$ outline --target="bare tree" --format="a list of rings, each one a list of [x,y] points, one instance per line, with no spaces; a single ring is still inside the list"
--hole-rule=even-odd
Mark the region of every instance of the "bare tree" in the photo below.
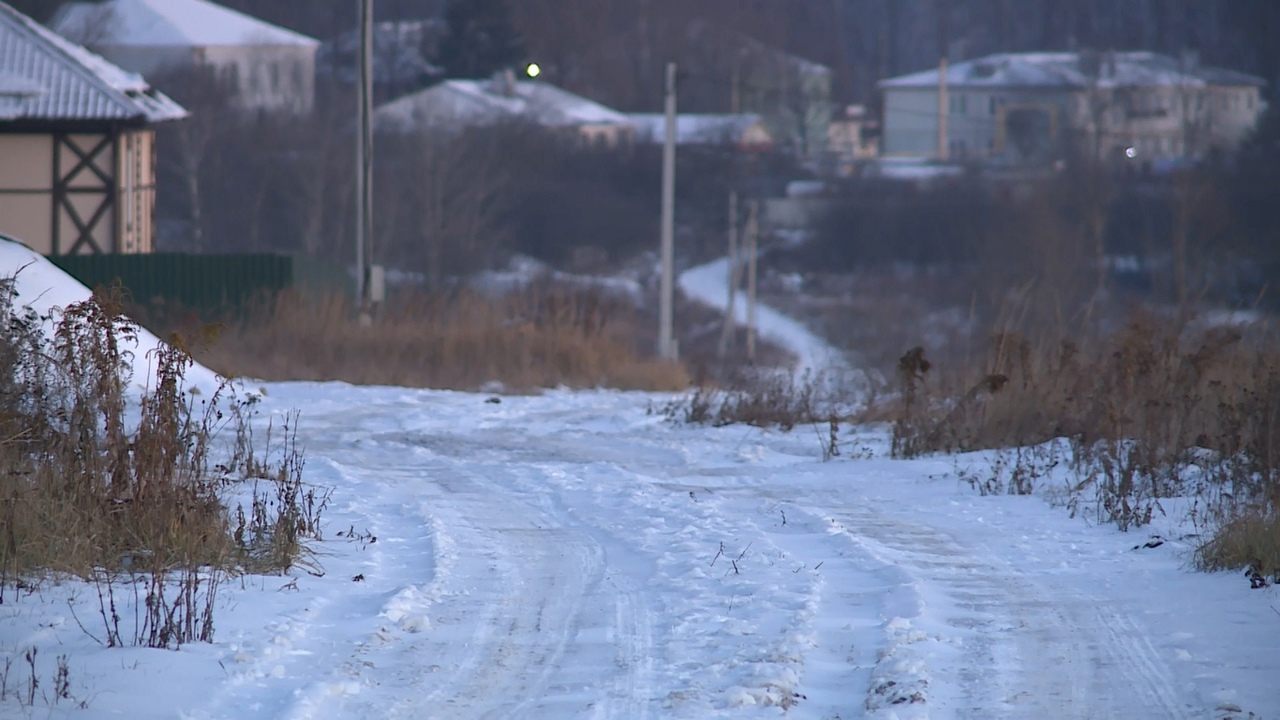
[[[513,159],[504,155],[497,129],[480,129],[459,136],[440,134],[426,130],[406,135],[385,135],[378,138],[379,176],[374,186],[387,189],[377,192],[375,226],[384,261],[402,267],[422,270],[430,288],[440,288],[449,275],[466,274],[492,265],[506,244],[508,229],[503,219],[509,178],[506,169]]]

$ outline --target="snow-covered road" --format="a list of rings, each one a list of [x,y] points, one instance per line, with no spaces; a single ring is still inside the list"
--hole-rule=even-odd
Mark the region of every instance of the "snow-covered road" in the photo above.
[[[991,472],[991,457],[889,460],[884,430],[842,431],[839,458],[822,461],[827,428],[799,427],[788,434],[742,427],[707,428],[672,424],[656,412],[670,397],[616,392],[557,392],[495,401],[478,394],[298,383],[266,385],[260,407],[268,418],[300,408],[307,481],[334,490],[317,559],[324,572],[236,579],[219,592],[215,643],[180,650],[106,649],[96,644],[105,610],[93,585],[52,579],[0,598],[0,717],[255,718],[699,718],[736,717],[855,718],[1280,718],[1280,596],[1274,588],[1250,590],[1242,577],[1191,573],[1179,523],[1160,521],[1161,542],[1088,524],[1036,496],[981,496],[957,477]],[[0,241],[0,265],[18,269],[22,300],[43,308],[85,298],[89,292],[22,247]],[[798,355],[800,367],[827,371],[843,362],[798,324],[766,309],[761,328]],[[685,291],[715,305],[724,263],[691,270],[681,281]],[[116,598],[124,636],[132,636],[138,597],[122,590]],[[217,385],[211,372],[196,368],[195,385]]]
[[[336,487],[329,526],[357,537],[329,539],[324,549],[325,577],[299,576],[296,591],[238,590],[215,647],[227,675],[212,686],[175,694],[174,705],[193,718],[669,718],[776,717],[817,718],[1216,718],[1280,714],[1280,616],[1274,591],[1250,591],[1242,580],[1188,572],[1175,542],[1135,551],[1143,537],[1090,526],[1035,497],[981,497],[955,481],[951,460],[896,461],[885,458],[883,434],[844,438],[844,456],[822,463],[819,437],[808,427],[784,434],[751,429],[679,427],[648,411],[649,396],[610,392],[560,393],[490,402],[480,395],[309,384],[269,385],[267,408],[303,407],[309,480]]]

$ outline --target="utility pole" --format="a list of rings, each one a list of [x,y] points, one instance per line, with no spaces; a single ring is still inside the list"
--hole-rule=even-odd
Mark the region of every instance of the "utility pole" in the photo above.
[[[373,103],[372,92],[373,6],[374,0],[359,0],[359,33],[360,37],[357,124],[356,241],[356,300],[361,324],[371,324],[370,279],[372,228],[372,174],[373,148],[371,123]]]
[[[671,61],[666,67],[665,110],[665,138],[663,154],[661,222],[661,257],[662,271],[660,291],[659,355],[662,360],[678,360],[678,347],[673,335],[674,269],[674,194],[675,179],[677,64]]]
[[[937,158],[945,163],[949,158],[948,135],[948,94],[947,79],[948,59],[944,55],[939,61],[938,110],[937,147]]]
[[[746,230],[746,251],[748,260],[747,355],[748,361],[754,363],[755,359],[756,337],[756,314],[758,247],[758,214],[759,204],[758,200],[752,200]]]
[[[718,351],[718,356],[722,359],[726,357],[735,327],[736,295],[739,278],[738,217],[738,160],[737,153],[738,147],[735,140],[733,148],[731,183],[729,199],[728,233],[727,304]],[[735,116],[740,110],[740,70],[735,60],[731,89],[731,111]]]
[[[950,3],[946,0],[939,0],[938,14],[939,30],[939,51],[938,120],[937,156],[939,160],[945,162],[949,159],[949,144],[948,121],[949,106],[947,78],[949,47],[949,17]]]
[[[729,204],[728,254],[727,280],[728,284],[727,306],[718,351],[719,358],[723,359],[727,354],[736,323],[736,296],[740,273],[739,249],[737,220],[738,210],[738,195],[736,189],[730,191]]]

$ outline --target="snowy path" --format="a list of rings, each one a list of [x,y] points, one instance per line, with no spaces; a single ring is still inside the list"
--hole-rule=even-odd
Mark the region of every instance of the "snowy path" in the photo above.
[[[1189,573],[1177,542],[1135,551],[1145,537],[1092,526],[1035,497],[981,497],[955,479],[952,459],[897,461],[886,458],[883,432],[843,437],[843,456],[824,463],[813,427],[784,434],[739,427],[676,427],[645,407],[661,397],[609,392],[559,392],[488,403],[483,395],[317,384],[268,385],[265,409],[302,408],[307,480],[335,487],[318,577],[254,578],[225,590],[216,644],[170,651],[100,650],[65,616],[65,606],[52,597],[5,606],[0,619],[0,651],[35,643],[71,657],[73,694],[91,700],[85,713],[59,706],[52,716],[216,719],[227,718],[812,718],[1235,718],[1280,716],[1280,617],[1275,590],[1250,591],[1242,578]]]
[[[797,371],[847,372],[849,367],[841,352],[810,331],[799,322],[762,303],[756,303],[756,323],[760,336],[768,338],[797,356]],[[679,277],[679,287],[687,296],[722,312],[728,307],[728,292],[727,283],[729,264],[726,257],[684,271]],[[742,292],[735,302],[735,317],[738,324],[745,326],[747,320],[746,295]]]
[[[983,498],[927,476],[948,471],[944,462],[901,463],[874,457],[821,464],[816,437],[733,428],[710,430],[673,427],[637,408],[639,397],[607,393],[507,399],[495,406],[474,395],[293,385],[271,388],[274,404],[309,404],[305,443],[322,476],[340,487],[334,524],[378,535],[348,567],[340,556],[327,561],[331,576],[298,584],[324,598],[285,625],[292,665],[266,651],[266,666],[248,665],[198,717],[683,718],[777,716],[781,705],[790,717],[1203,718],[1235,701],[1267,714],[1280,708],[1268,685],[1280,669],[1280,649],[1260,648],[1249,622],[1280,627],[1242,584],[1184,572],[1174,554],[1144,555],[1130,550],[1135,537],[1089,527],[1034,498]],[[876,456],[879,438],[868,437],[862,453]]]

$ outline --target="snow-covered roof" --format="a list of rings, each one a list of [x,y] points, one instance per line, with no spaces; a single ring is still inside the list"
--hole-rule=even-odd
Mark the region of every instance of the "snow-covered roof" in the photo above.
[[[317,47],[320,42],[305,35],[277,26],[206,0],[109,0],[105,2],[73,2],[62,7],[55,15],[50,24],[57,32],[73,39],[92,38],[94,46],[199,47],[255,46],[290,46]]]
[[[140,75],[126,71],[56,34],[0,1],[0,118],[7,121],[26,120],[74,121],[81,120],[142,121],[155,122],[186,117],[186,111],[174,101],[150,87]]]
[[[1175,58],[1150,52],[1118,52],[1098,53],[1065,52],[1061,53],[1003,53],[949,65],[946,78],[949,87],[992,88],[1081,88],[1095,82],[1102,87],[1199,86],[1210,85],[1266,85],[1261,78],[1223,69],[1204,67]],[[879,84],[886,89],[933,89],[939,85],[939,71],[935,68],[884,80]]]
[[[630,121],[626,115],[600,104],[541,81],[514,81],[509,88],[499,77],[491,80],[450,80],[422,91],[400,98],[377,109],[375,120],[381,130],[407,131],[432,127],[454,130],[471,125],[485,125],[514,120],[530,122],[546,127],[578,127],[592,125],[631,126]]]
[[[676,141],[678,145],[706,145],[727,144],[742,141],[749,132],[762,134],[760,139],[767,142],[767,133],[758,114],[677,114],[676,131]],[[628,115],[635,129],[635,140],[642,142],[661,142],[665,136],[665,116],[661,114],[635,113]]]

